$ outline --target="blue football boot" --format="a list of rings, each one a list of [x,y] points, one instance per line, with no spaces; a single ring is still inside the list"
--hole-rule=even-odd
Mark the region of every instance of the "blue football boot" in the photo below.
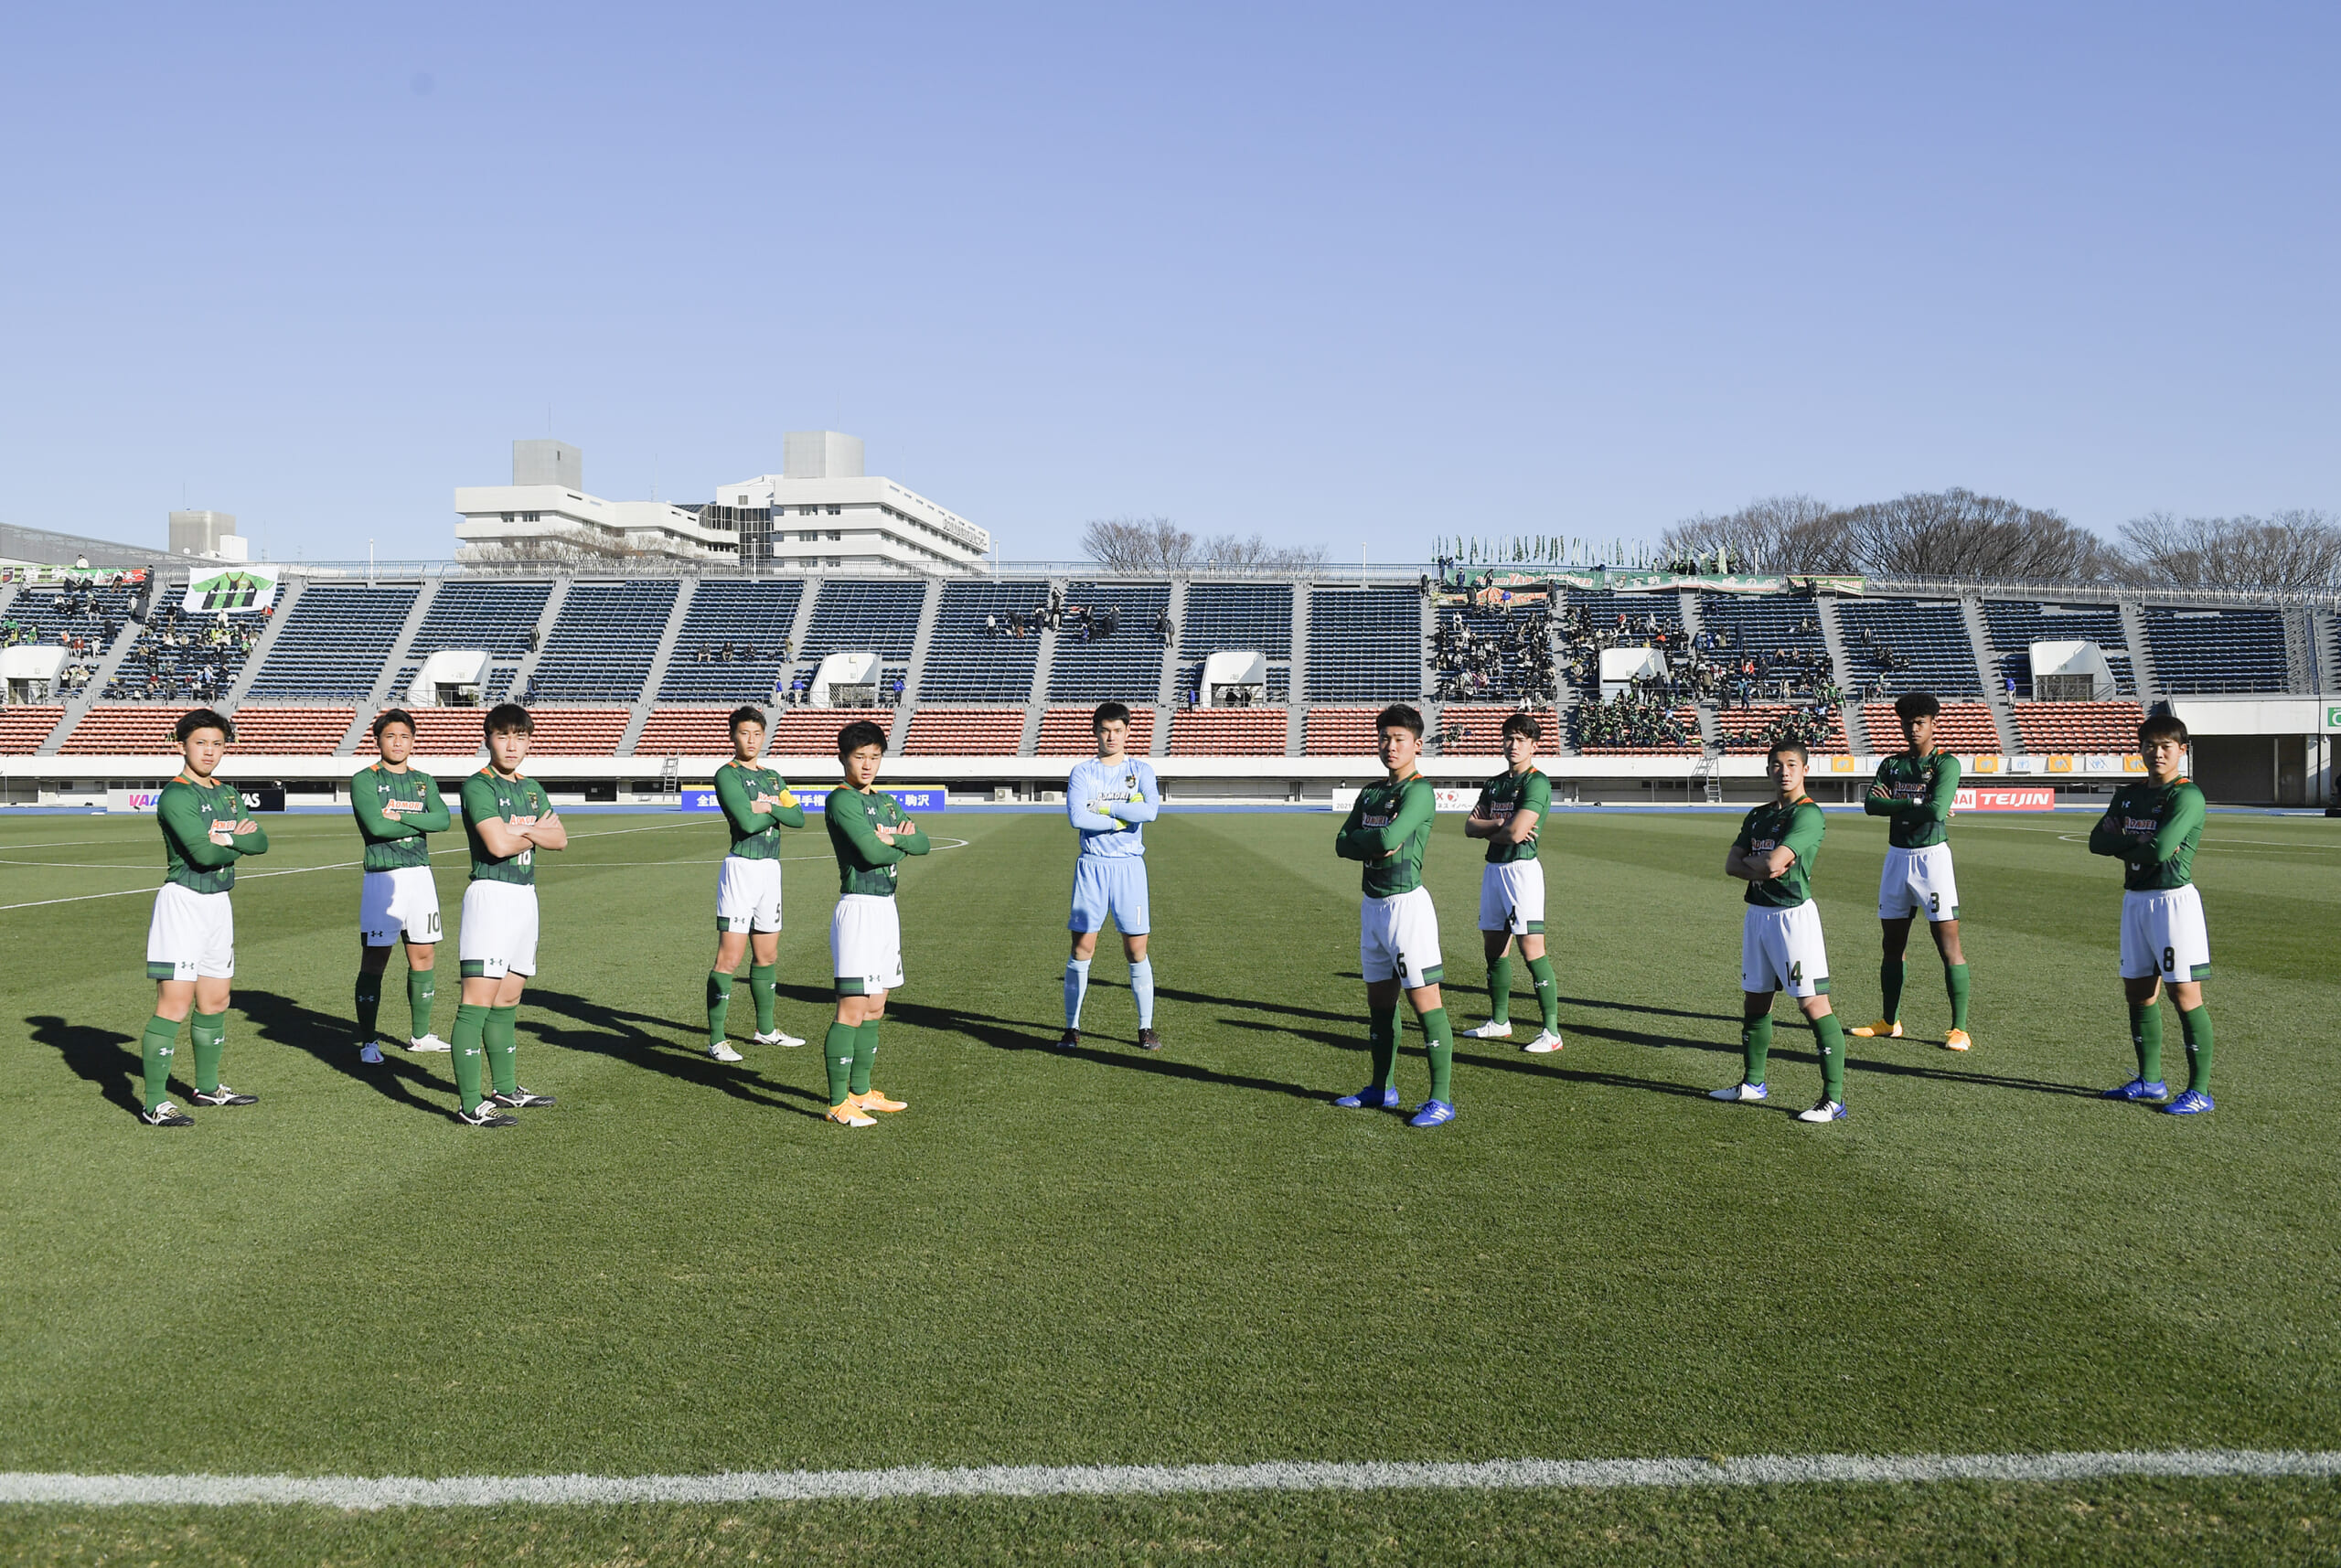
[[[2191,1115],[2207,1113],[2214,1109],[2214,1100],[2207,1093],[2189,1089],[2161,1108],[2165,1114],[2176,1115]]]
[[[2111,1100],[2130,1101],[2161,1101],[2168,1096],[2167,1085],[2164,1081],[2148,1082],[2139,1079],[2134,1079],[2124,1084],[2104,1092],[2101,1097]]]
[[[1351,1094],[1338,1098],[1332,1103],[1339,1108],[1365,1108],[1394,1111],[1400,1109],[1399,1095],[1395,1087],[1377,1090],[1369,1086]]]
[[[1452,1104],[1428,1099],[1409,1120],[1409,1126],[1419,1128],[1434,1127],[1447,1124],[1455,1118],[1456,1112]]]

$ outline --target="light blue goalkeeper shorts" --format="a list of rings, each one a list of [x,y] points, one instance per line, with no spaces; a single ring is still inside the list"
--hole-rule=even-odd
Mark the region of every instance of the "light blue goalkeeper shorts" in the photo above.
[[[1068,930],[1076,933],[1101,931],[1109,918],[1124,936],[1146,935],[1150,929],[1148,885],[1145,862],[1139,858],[1082,856],[1076,859]]]

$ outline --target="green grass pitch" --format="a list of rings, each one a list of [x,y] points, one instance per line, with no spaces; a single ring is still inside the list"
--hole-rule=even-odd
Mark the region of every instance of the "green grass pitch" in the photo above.
[[[1940,971],[1914,942],[1904,1041],[1851,1041],[1846,1124],[1797,1125],[1818,1083],[1807,1033],[1782,1001],[1768,1106],[1718,1106],[1703,1094],[1737,1076],[1738,887],[1720,876],[1730,816],[1558,814],[1545,843],[1566,1052],[1460,1041],[1455,1125],[1428,1133],[1327,1104],[1364,1081],[1354,866],[1333,858],[1327,815],[1171,815],[1149,831],[1164,1052],[1139,1054],[1118,951],[1101,944],[1080,1051],[1054,1053],[1072,836],[1058,816],[961,811],[925,824],[955,841],[903,877],[907,984],[892,1007],[876,1082],[913,1109],[863,1133],[825,1125],[818,1052],[750,1047],[744,983],[732,1010],[739,1067],[702,1055],[717,820],[578,814],[570,852],[544,857],[541,966],[520,1015],[521,1081],[561,1101],[495,1135],[456,1126],[446,1057],[357,1064],[348,1029],[358,872],[251,876],[356,859],[346,817],[285,816],[236,891],[240,966],[224,1075],[262,1103],[166,1134],[133,1119],[148,896],[160,867],[151,820],[61,816],[0,821],[1,1077],[0,1471],[453,1475],[935,1466],[2341,1446],[2341,1297],[2333,975],[2341,823],[2218,816],[2197,863],[2213,941],[2218,1111],[2188,1123],[2095,1098],[2131,1069],[2114,963],[2118,870],[2082,849],[2087,817],[1961,818],[1955,827],[1977,1050],[1945,1053]],[[0,1510],[0,1552],[31,1561],[860,1561],[1219,1555],[1322,1559],[2335,1561],[2341,1521],[2333,1484],[2204,1481],[1593,1494],[1416,1494],[338,1514],[304,1509]],[[1881,824],[1833,812],[1817,878],[1841,1015],[1874,1015]],[[781,969],[784,1026],[819,1040],[834,877],[818,828],[793,838]],[[1444,816],[1429,858],[1458,1026],[1481,1019],[1474,848]],[[452,929],[463,879],[458,835],[435,864]],[[407,1018],[397,961],[385,987],[385,1033]],[[1426,1083],[1413,1031],[1399,1082],[1411,1104]],[[453,941],[443,948],[442,1034],[454,1010]]]

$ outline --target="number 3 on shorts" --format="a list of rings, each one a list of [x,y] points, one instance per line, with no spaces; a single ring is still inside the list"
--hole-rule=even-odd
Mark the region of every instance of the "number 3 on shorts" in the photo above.
[[[1940,915],[1940,893],[1930,892],[1928,896],[1928,903],[1930,919]]]

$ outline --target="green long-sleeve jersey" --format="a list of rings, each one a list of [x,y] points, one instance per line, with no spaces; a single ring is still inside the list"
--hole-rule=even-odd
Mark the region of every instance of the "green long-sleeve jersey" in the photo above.
[[[453,818],[432,776],[415,768],[398,770],[379,762],[353,776],[351,783],[352,809],[364,840],[362,869],[370,872],[429,865],[428,834],[446,830]]]
[[[1491,865],[1536,860],[1538,854],[1538,838],[1550,810],[1551,786],[1549,778],[1533,766],[1517,773],[1507,768],[1482,788],[1476,812],[1496,816],[1500,824],[1508,824],[1515,811],[1537,812],[1538,822],[1526,837],[1514,844],[1503,837],[1501,829],[1487,839],[1486,862]]]
[[[894,796],[876,790],[858,791],[841,786],[828,793],[825,808],[826,824],[839,870],[841,893],[890,897],[895,892],[898,862],[909,856],[927,854],[931,846],[924,831],[897,835],[891,845],[879,837],[875,829],[910,821]]]
[[[1922,757],[1900,752],[1881,760],[1873,787],[1865,802],[1865,815],[1889,817],[1889,845],[1902,848],[1919,848],[1944,843],[1962,771],[1957,758],[1938,749]]]
[[[1810,797],[1801,796],[1790,803],[1768,802],[1748,812],[1734,846],[1744,853],[1767,855],[1782,846],[1793,851],[1792,862],[1776,878],[1748,882],[1745,895],[1746,903],[1772,908],[1795,908],[1810,901],[1812,873],[1825,829],[1824,815]]]
[[[730,855],[749,859],[776,859],[779,852],[779,829],[803,827],[806,816],[783,777],[773,769],[743,766],[734,760],[719,766],[714,774],[714,787],[731,834]],[[761,796],[772,796],[781,804],[766,811],[756,810],[753,803]]]
[[[1366,897],[1389,897],[1421,886],[1423,859],[1435,821],[1436,795],[1432,784],[1417,773],[1399,779],[1380,781],[1364,787],[1336,837],[1336,851],[1342,858],[1363,860],[1362,888]]]
[[[2190,885],[2192,864],[2206,819],[2205,799],[2199,788],[2183,777],[2160,786],[2148,782],[2130,782],[2117,790],[2105,814],[2091,830],[2088,846],[2091,853],[2122,859],[2125,891],[2164,891]]]
[[[497,817],[513,828],[525,827],[554,815],[549,797],[538,781],[525,777],[501,778],[489,767],[467,777],[459,794],[471,857],[470,880],[497,881],[529,887],[534,885],[533,845],[509,856],[498,857],[490,850],[479,831],[479,822]]]
[[[247,817],[239,791],[221,782],[199,783],[183,774],[165,784],[157,802],[157,815],[166,848],[166,880],[201,893],[226,892],[233,887],[236,863],[241,858],[263,854],[269,847],[265,830],[256,827],[251,834],[236,835],[228,830]]]

